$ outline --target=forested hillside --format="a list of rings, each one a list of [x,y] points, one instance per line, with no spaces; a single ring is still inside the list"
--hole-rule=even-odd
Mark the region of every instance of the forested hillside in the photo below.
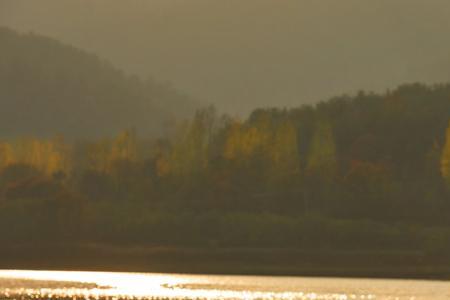
[[[145,134],[161,132],[162,124],[177,117],[190,115],[195,110],[193,101],[167,85],[163,85],[150,80],[144,81],[132,76],[127,75],[94,55],[45,37],[33,34],[19,34],[7,28],[0,27],[0,135],[11,137],[22,135],[51,136],[61,134],[71,138],[82,138],[113,134],[123,128],[137,128]]]
[[[446,253],[450,250],[450,85],[427,86],[419,84],[405,85],[381,95],[361,92],[354,96],[341,96],[316,105],[289,109],[256,109],[245,121],[218,114],[213,108],[200,109],[190,121],[180,122],[171,132],[156,139],[139,138],[132,129],[123,131],[113,139],[102,138],[87,142],[66,143],[61,137],[52,139],[4,139],[1,145],[0,160],[0,227],[2,239],[17,243],[24,240],[87,242],[151,245],[243,247],[282,247],[304,249],[356,249],[413,250]]]

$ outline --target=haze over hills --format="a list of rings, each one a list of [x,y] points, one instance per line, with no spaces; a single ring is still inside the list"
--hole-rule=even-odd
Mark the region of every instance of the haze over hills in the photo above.
[[[450,40],[445,38],[450,30],[450,2],[442,0],[214,0],[0,0],[0,269],[78,270],[189,273],[325,276],[450,279]],[[385,283],[377,296],[365,280],[364,296],[344,295],[341,285],[334,283],[322,298],[313,284],[300,293],[299,298],[329,299],[334,298],[399,298],[385,293]],[[0,283],[0,299],[36,299],[42,297],[22,287],[17,295]],[[200,293],[176,298],[209,299],[213,287],[202,284],[189,286]],[[217,297],[233,297],[234,279],[220,286],[228,290]],[[89,296],[70,289],[60,300]],[[262,294],[249,295],[247,286],[239,289],[244,298],[260,299]],[[421,298],[423,294],[414,295],[396,288],[403,298]],[[298,297],[282,287],[276,290],[286,298]],[[131,282],[138,298],[143,296],[137,282]],[[114,292],[110,297],[121,297],[120,287],[113,284]],[[167,279],[166,290],[179,289]],[[436,292],[430,288],[430,299],[435,299]],[[59,300],[50,292],[45,297]],[[266,297],[275,300],[278,292]],[[157,292],[151,299],[162,298]]]
[[[216,104],[219,110],[234,113],[247,113],[256,107],[277,106],[298,106],[305,103],[311,103],[344,93],[352,93],[360,89],[381,92],[407,82],[436,83],[450,81],[449,62],[450,42],[445,38],[450,29],[450,2],[441,0],[389,0],[371,1],[349,0],[283,0],[233,0],[221,1],[199,0],[128,0],[42,0],[38,1],[16,0],[0,0],[0,23],[24,32],[33,31],[47,35],[99,54],[128,72],[170,81],[178,88],[199,99]]]
[[[0,133],[3,137],[23,135],[48,136],[62,134],[67,137],[88,137],[114,134],[123,129],[136,128],[139,132],[147,134],[160,132],[164,123],[172,119],[187,116],[193,112],[195,104],[188,98],[169,86],[160,84],[150,80],[143,81],[134,76],[129,76],[102,59],[76,48],[65,45],[55,40],[34,34],[20,34],[4,27],[0,27],[0,106]]]

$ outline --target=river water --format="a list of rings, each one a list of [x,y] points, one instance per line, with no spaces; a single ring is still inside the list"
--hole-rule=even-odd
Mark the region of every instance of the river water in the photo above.
[[[346,300],[351,299],[428,300],[439,300],[450,299],[450,282],[438,281],[367,279],[318,278],[298,277],[244,276],[195,275],[173,274],[96,272],[36,271],[13,270],[0,270],[0,299],[108,299],[112,300],[125,299],[155,299],[160,298],[165,300],[178,299],[246,299],[250,300],[265,299],[309,299],[313,300],[328,299]]]

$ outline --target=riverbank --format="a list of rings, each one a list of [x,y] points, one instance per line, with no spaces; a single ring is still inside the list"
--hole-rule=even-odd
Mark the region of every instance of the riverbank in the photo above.
[[[413,251],[358,251],[342,250],[336,251],[322,250],[274,249],[246,248],[189,248],[112,246],[92,244],[79,245],[53,244],[51,245],[3,245],[0,249],[0,269],[7,269],[78,270],[99,271],[149,272],[208,274],[274,275],[316,276],[335,277],[399,278],[418,279],[433,279],[450,280],[450,266],[448,254],[429,254]]]

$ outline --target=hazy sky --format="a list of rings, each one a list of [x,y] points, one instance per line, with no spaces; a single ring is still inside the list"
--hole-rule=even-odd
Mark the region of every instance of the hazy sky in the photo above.
[[[450,81],[450,1],[444,0],[187,0],[0,0],[0,23],[24,31],[35,31],[94,52],[130,72],[164,81],[169,81],[182,90],[201,100],[214,103],[221,109],[233,112],[246,112],[257,106],[293,106],[325,99],[330,96],[363,89],[382,91],[402,83],[414,81],[435,82]]]

